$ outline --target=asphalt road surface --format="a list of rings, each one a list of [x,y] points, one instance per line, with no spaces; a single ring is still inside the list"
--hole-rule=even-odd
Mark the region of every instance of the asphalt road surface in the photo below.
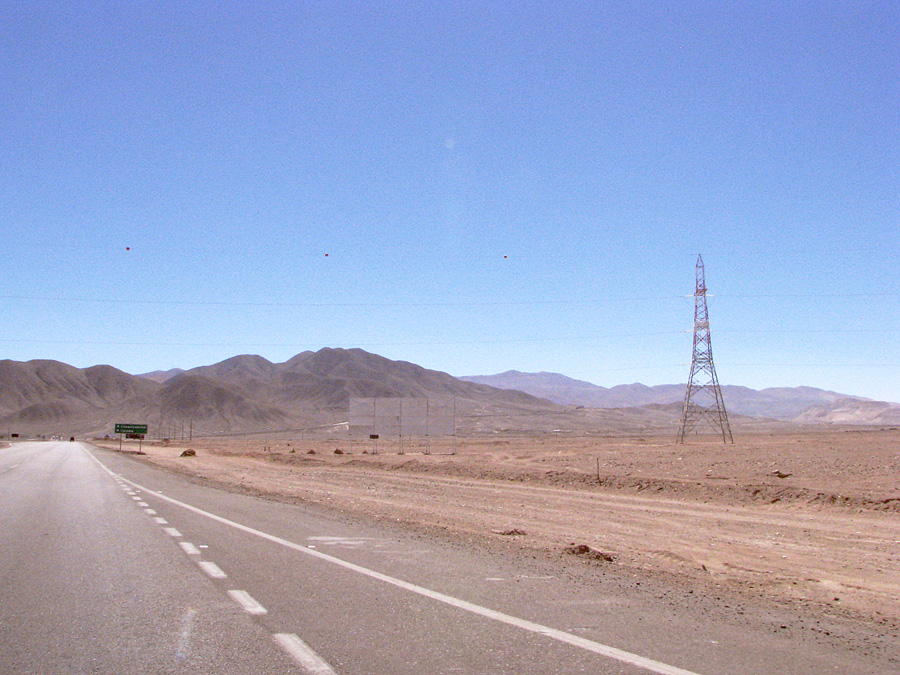
[[[20,443],[0,450],[0,672],[17,674],[94,673],[241,673],[371,675],[480,674],[762,675],[878,674],[900,672],[900,665],[878,646],[878,634],[865,635],[832,617],[818,634],[795,629],[796,616],[767,608],[733,607],[727,599],[702,597],[623,572],[582,566],[574,571],[550,561],[372,522],[362,523],[336,513],[224,491],[145,464],[130,457],[77,442]]]

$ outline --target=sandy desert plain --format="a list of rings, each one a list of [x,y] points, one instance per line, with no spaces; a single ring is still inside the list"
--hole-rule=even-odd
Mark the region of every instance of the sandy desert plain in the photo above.
[[[275,499],[321,506],[356,517],[381,519],[472,543],[548,557],[560,566],[587,565],[665,578],[683,588],[805,608],[814,615],[839,616],[877,623],[893,641],[900,629],[900,429],[832,428],[822,431],[736,433],[734,446],[700,436],[680,446],[670,437],[614,437],[540,434],[532,436],[496,434],[442,439],[405,439],[402,455],[396,442],[349,441],[346,435],[276,433],[144,443],[141,459],[221,485]],[[125,444],[125,451],[137,451],[137,441]],[[189,447],[196,455],[180,456]],[[117,443],[96,441],[113,449]]]

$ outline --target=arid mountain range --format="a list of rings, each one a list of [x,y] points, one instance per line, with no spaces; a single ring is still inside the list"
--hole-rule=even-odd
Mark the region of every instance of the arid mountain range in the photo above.
[[[810,387],[785,387],[756,390],[741,386],[721,385],[722,393],[728,412],[749,416],[797,422],[826,422],[876,424],[897,424],[900,420],[900,405],[882,402]],[[459,379],[505,389],[515,389],[563,405],[578,405],[597,408],[621,408],[682,402],[685,392],[685,384],[648,386],[638,383],[606,388],[559,374],[546,372],[528,373],[512,370],[500,374],[483,376],[467,376]]]
[[[390,360],[358,349],[326,349],[302,353],[281,364],[254,355],[237,356],[207,367],[132,375],[104,364],[82,369],[52,360],[0,361],[0,434],[110,434],[116,422],[149,424],[152,435],[173,435],[187,424],[197,434],[249,432],[346,424],[351,397],[415,397],[453,401],[464,430],[556,431],[563,429],[590,431],[667,428],[676,420],[685,385],[624,385],[607,389],[552,373],[529,374],[512,371],[500,375],[459,378],[407,362]],[[900,405],[867,400],[806,387],[754,390],[726,385],[723,396],[734,418],[760,417],[805,423],[900,424]]]
[[[106,365],[80,369],[57,361],[39,360],[26,362],[0,361],[0,433],[36,434],[111,433],[115,422],[144,423],[158,429],[179,430],[185,423],[198,433],[222,433],[346,423],[350,397],[402,397],[453,398],[462,414],[526,415],[559,410],[560,406],[523,393],[468,382],[408,362],[394,361],[357,349],[323,349],[316,352],[304,352],[283,363],[273,363],[259,356],[246,355],[181,372],[169,370],[169,378],[153,372],[147,376],[131,375]]]

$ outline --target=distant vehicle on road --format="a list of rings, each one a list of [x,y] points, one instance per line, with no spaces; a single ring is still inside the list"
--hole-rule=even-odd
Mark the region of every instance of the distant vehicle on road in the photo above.
[[[74,442],[75,441],[75,437],[73,435],[69,440],[70,442]]]

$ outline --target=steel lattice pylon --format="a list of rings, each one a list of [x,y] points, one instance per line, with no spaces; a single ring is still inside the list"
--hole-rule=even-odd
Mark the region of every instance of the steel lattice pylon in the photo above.
[[[705,421],[721,435],[724,443],[734,443],[714,365],[711,345],[708,312],[706,297],[705,272],[702,256],[698,255],[696,266],[696,280],[693,342],[693,354],[690,375],[685,394],[681,423],[677,443],[684,443],[686,436],[694,431],[698,423]]]

